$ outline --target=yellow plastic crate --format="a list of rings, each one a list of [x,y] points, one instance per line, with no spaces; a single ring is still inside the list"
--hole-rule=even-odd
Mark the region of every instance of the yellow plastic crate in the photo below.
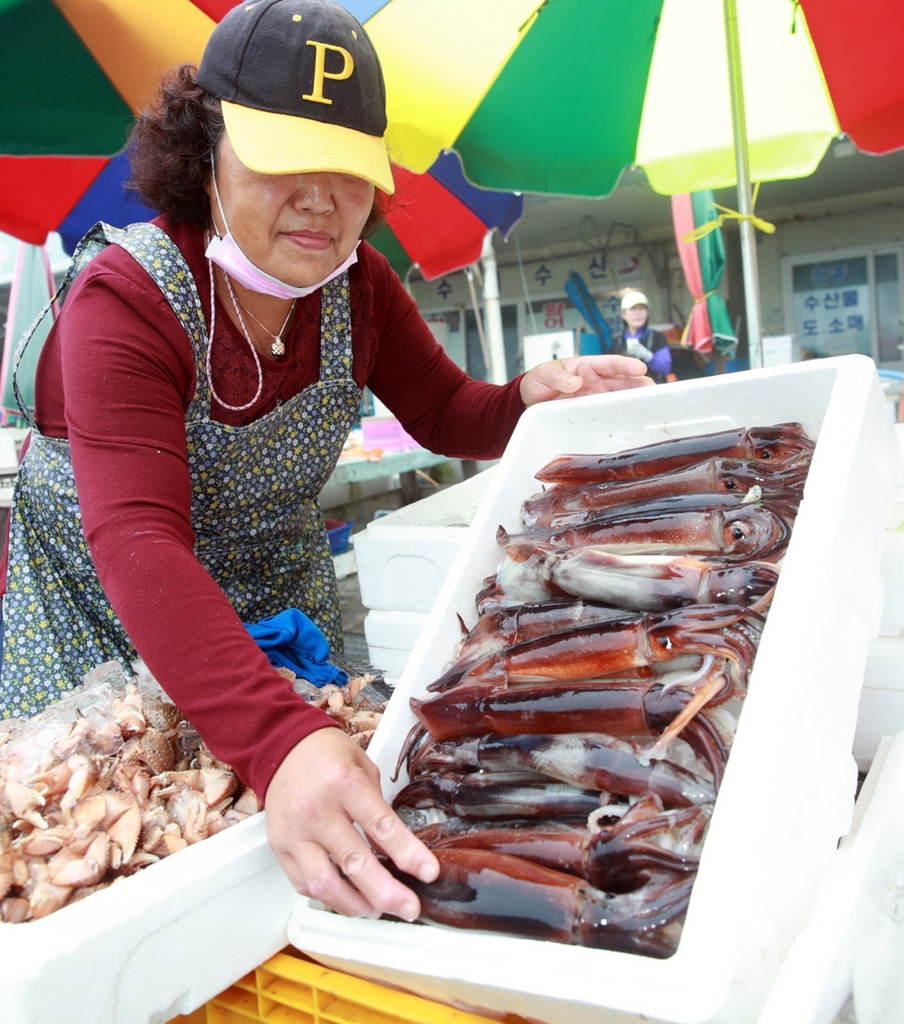
[[[500,1020],[492,1020],[324,967],[297,953],[282,952],[277,954],[193,1013],[175,1018],[169,1024],[248,1024],[253,1021],[271,1024],[500,1024]],[[522,1024],[521,1018],[507,1015],[501,1024]]]

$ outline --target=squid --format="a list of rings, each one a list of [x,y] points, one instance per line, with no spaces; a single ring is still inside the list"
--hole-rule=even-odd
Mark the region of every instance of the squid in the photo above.
[[[593,887],[586,881],[515,856],[469,849],[438,849],[434,852],[440,864],[439,878],[427,884],[387,864],[394,874],[415,891],[421,902],[420,922],[497,932],[664,958],[674,954],[680,933],[679,926],[689,902],[694,877],[676,877],[671,872],[653,876],[641,888],[626,894],[608,894]]]
[[[605,546],[616,554],[667,554],[715,557],[727,562],[780,557],[790,540],[792,517],[780,507],[757,502],[679,510],[660,508],[644,516],[627,515],[558,531],[536,531],[512,536],[501,525],[497,531],[497,543],[501,546],[542,543],[560,547]]]
[[[683,556],[657,555],[620,555],[595,545],[574,549],[559,549],[538,545],[523,544],[510,546],[496,576],[496,583],[504,608],[530,602],[534,605],[571,598],[604,606],[647,612],[665,611],[696,603],[743,605],[760,612],[771,598],[778,580],[779,568],[772,562],[755,561],[733,564]]]
[[[537,524],[530,527],[531,533],[538,537],[556,535],[574,528],[589,527],[601,527],[610,522],[615,523],[634,520],[648,520],[666,515],[677,516],[705,512],[718,508],[727,510],[746,505],[762,505],[790,520],[796,516],[802,495],[800,491],[788,489],[774,491],[766,494],[757,486],[746,492],[734,493],[687,493],[667,494],[576,514],[552,516],[548,524]]]
[[[411,769],[416,776],[423,771],[478,771],[482,773],[526,771],[577,787],[629,797],[639,797],[646,793],[655,793],[666,807],[679,807],[710,803],[716,798],[711,782],[677,764],[664,759],[650,761],[637,744],[604,734],[575,732],[567,734],[546,734],[486,735],[448,742],[435,743],[420,751]]]
[[[634,480],[612,483],[557,484],[522,503],[522,520],[525,526],[546,529],[570,526],[599,512],[621,506],[677,495],[704,494],[745,496],[756,488],[766,499],[781,493],[801,494],[810,462],[808,455],[790,462],[774,464],[769,461],[715,458],[692,464],[680,469]]]
[[[428,691],[439,691],[457,683],[468,668],[504,648],[550,633],[580,625],[603,622],[617,618],[623,614],[621,609],[570,599],[566,601],[543,601],[533,604],[520,604],[516,606],[500,606],[482,614],[475,625],[463,638],[453,662],[442,676],[427,686]]]
[[[564,454],[550,461],[534,476],[542,483],[597,483],[636,479],[670,472],[712,457],[750,459],[775,463],[785,463],[811,454],[816,445],[804,433],[800,423],[784,423],[768,427],[742,428],[667,440],[610,454]]]
[[[630,892],[642,886],[655,874],[692,875],[696,873],[703,841],[711,813],[712,804],[666,811],[657,796],[650,794],[627,806],[603,807],[592,814],[587,827],[576,827],[557,821],[516,821],[480,827],[458,819],[429,825],[415,831],[418,836],[431,850],[461,848],[513,855],[588,880],[595,888],[612,893]]]
[[[392,806],[397,812],[403,808],[438,808],[448,814],[461,818],[561,817],[584,819],[601,805],[601,794],[598,790],[584,789],[565,783],[552,783],[529,772],[468,773],[444,770],[422,774],[403,788],[394,798]]]
[[[741,680],[745,681],[754,653],[753,644],[742,631],[729,629],[751,614],[742,606],[709,604],[692,606],[655,614],[626,614],[621,617],[548,634],[511,646],[473,665],[463,676],[460,685],[470,681],[498,684],[517,684],[552,680],[571,681],[591,679],[637,668],[644,668],[685,655],[711,655],[729,660]]]

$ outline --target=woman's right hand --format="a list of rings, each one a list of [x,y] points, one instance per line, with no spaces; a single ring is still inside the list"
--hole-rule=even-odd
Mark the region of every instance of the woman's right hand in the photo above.
[[[400,870],[427,882],[435,880],[440,868],[434,855],[408,830],[381,795],[378,769],[359,746],[338,728],[326,727],[311,733],[291,750],[273,776],[266,794],[266,822],[269,843],[278,861],[297,891],[313,898],[346,915],[376,917],[386,913],[410,921],[420,916],[419,899],[380,863],[374,850],[388,856]]]

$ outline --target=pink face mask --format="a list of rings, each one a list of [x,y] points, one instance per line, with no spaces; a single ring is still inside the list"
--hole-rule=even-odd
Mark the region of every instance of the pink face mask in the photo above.
[[[211,239],[205,253],[206,257],[229,275],[232,279],[250,290],[284,299],[302,298],[312,293],[341,274],[357,261],[357,245],[348,258],[328,276],[313,286],[297,287],[277,279],[253,264],[241,250],[230,231],[220,199],[214,167],[212,177],[216,200],[226,231],[224,237],[216,233]]]

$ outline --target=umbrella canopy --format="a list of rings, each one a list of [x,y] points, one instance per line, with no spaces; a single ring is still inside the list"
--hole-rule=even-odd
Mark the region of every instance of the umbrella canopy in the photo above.
[[[347,0],[364,20],[381,56],[387,83],[389,123],[397,162],[418,172],[442,150],[453,147],[461,156],[469,180],[489,188],[604,197],[612,191],[625,165],[641,165],[656,192],[672,194],[737,185],[748,333],[752,366],[762,362],[758,277],[752,223],[751,181],[787,179],[812,174],[831,141],[847,124],[839,122],[803,13],[785,0],[570,0]],[[904,28],[904,6],[888,0],[864,0],[852,16],[876,25],[872,9],[889,17],[870,38],[869,58],[881,64],[901,45],[885,43]],[[896,115],[898,129],[882,142],[887,149],[904,145],[904,107],[896,82],[883,113]]]
[[[441,149],[453,148],[461,155],[468,179],[487,188],[602,197],[612,191],[625,165],[642,165],[655,191],[670,194],[730,186],[738,181],[723,0],[477,0],[346,0],[346,5],[364,19],[385,69],[394,160],[417,172],[427,168]],[[815,169],[832,138],[858,116],[848,102],[854,86],[860,98],[881,87],[885,95],[873,98],[874,119],[888,124],[884,136],[869,143],[876,153],[904,145],[904,88],[892,69],[899,67],[904,35],[904,6],[896,0],[867,0],[842,16],[842,0],[812,0],[802,6],[817,24],[816,42],[826,44],[831,96],[803,13],[786,0],[737,0],[737,22],[751,179],[759,181],[805,176]],[[856,58],[863,72],[836,74],[834,68],[854,55],[846,25],[857,21],[868,37]],[[834,20],[822,11],[838,7]],[[877,79],[874,68],[888,68]]]
[[[0,229],[32,245],[42,245],[50,231],[59,231],[66,251],[72,253],[79,239],[99,219],[118,227],[155,216],[123,187],[130,171],[123,147],[134,116],[152,95],[162,70],[183,62],[198,63],[211,30],[233,5],[231,0],[101,0],[0,0],[0,87],[6,99],[0,111]],[[457,157],[446,153],[421,175],[397,168],[398,193],[387,207],[388,228],[374,240],[403,278],[414,263],[429,280],[479,260],[486,233],[497,227],[504,238],[522,214],[522,196],[479,189],[465,180]],[[32,73],[36,63],[43,74]]]
[[[198,62],[213,26],[233,4],[227,0],[63,0],[0,0],[0,89],[5,100],[0,108],[0,229],[31,244],[41,245],[50,231],[57,230],[89,188],[107,168],[111,158],[122,150],[133,117],[150,97],[163,70],[182,61]]]
[[[715,351],[728,356],[733,354],[737,346],[737,339],[724,301],[717,291],[725,267],[725,250],[712,191],[678,194],[671,197],[673,220],[680,259],[688,288],[695,302],[683,333],[682,342],[697,351],[706,353]]]

